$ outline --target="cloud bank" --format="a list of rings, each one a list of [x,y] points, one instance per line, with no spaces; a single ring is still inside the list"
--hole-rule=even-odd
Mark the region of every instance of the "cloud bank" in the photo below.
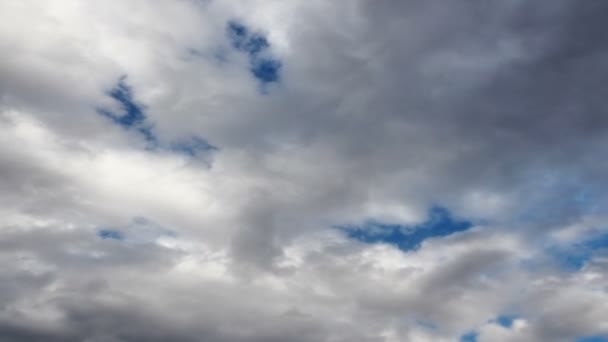
[[[70,0],[0,2],[0,243],[0,341],[136,342],[141,341],[269,342],[528,341],[608,341],[608,162],[604,155],[608,143],[606,18],[608,2],[559,0],[549,2],[507,1],[436,2],[432,1],[256,1],[139,0],[90,2]]]

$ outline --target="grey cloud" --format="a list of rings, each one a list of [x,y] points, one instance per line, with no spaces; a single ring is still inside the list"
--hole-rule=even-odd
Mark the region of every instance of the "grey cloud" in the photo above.
[[[268,147],[268,142],[295,144],[305,164],[320,166],[310,174],[294,179],[292,175],[277,171],[303,188],[315,181],[313,177],[327,168],[337,170],[314,200],[333,203],[327,210],[365,203],[373,192],[380,200],[396,200],[421,209],[433,203],[444,203],[458,213],[483,217],[484,213],[467,205],[465,200],[470,194],[499,195],[505,200],[504,214],[495,218],[516,224],[533,209],[537,219],[533,227],[527,225],[528,232],[533,233],[574,222],[587,213],[573,199],[588,186],[598,190],[593,205],[603,209],[606,165],[599,156],[606,139],[606,126],[602,106],[604,73],[589,70],[603,70],[603,44],[592,41],[601,35],[602,5],[583,5],[562,1],[542,6],[519,2],[506,4],[479,2],[463,4],[438,4],[414,2],[386,3],[364,3],[344,12],[339,23],[329,14],[308,12],[294,23],[291,57],[285,64],[285,86],[251,109],[252,115],[237,125],[217,128],[226,134],[213,140],[231,147],[233,143],[255,155],[275,153],[277,146]],[[549,174],[556,178],[553,188],[543,185]],[[340,5],[328,5],[331,14],[339,11]],[[262,163],[252,168],[273,168]]]
[[[530,325],[526,339],[551,340],[607,330],[597,322],[605,315],[605,292],[595,291],[607,273],[599,260],[572,276],[542,266],[526,270],[521,259],[542,258],[543,248],[566,227],[585,224],[588,217],[601,221],[606,209],[606,163],[603,152],[607,139],[604,19],[608,4],[563,0],[546,3],[483,1],[441,3],[414,1],[355,1],[347,4],[327,1],[253,2],[140,1],[79,5],[69,2],[50,2],[38,11],[23,4],[1,6],[0,45],[10,52],[0,65],[0,210],[7,222],[0,224],[0,263],[4,268],[0,290],[0,339],[11,341],[194,341],[227,342],[264,341],[417,341],[451,339],[483,325],[507,306],[517,307]],[[419,251],[406,253],[383,246],[365,245],[335,234],[331,225],[374,220],[409,223],[422,221],[429,205],[442,204],[456,215],[484,223],[471,232],[425,244]],[[162,141],[176,141],[193,136],[203,137],[219,147],[210,167],[181,160],[183,154],[144,150],[139,138],[100,118],[94,109],[108,104],[104,93],[126,73]],[[182,58],[186,50],[195,49],[210,55],[229,45],[224,28],[229,20],[240,20],[269,38],[273,55],[281,61],[281,80],[261,94],[247,68],[249,61],[233,51],[222,64],[205,58]],[[145,244],[99,239],[94,233],[99,226],[119,227],[138,215],[176,231],[176,236],[146,237]],[[435,330],[422,327],[416,320],[438,325]]]

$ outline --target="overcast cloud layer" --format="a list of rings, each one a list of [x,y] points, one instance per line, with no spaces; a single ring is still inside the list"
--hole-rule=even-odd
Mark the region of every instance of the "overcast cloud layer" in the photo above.
[[[0,1],[0,341],[133,342],[147,341],[260,342],[551,341],[608,342],[608,212],[608,73],[608,2],[591,0],[491,1],[166,0],[46,1]]]

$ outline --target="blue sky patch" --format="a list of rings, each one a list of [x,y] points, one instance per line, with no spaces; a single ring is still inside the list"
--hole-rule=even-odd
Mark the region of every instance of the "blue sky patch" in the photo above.
[[[247,45],[246,44],[247,38],[249,35],[249,30],[243,25],[235,21],[232,21],[228,23],[227,29],[232,45],[239,50],[243,50],[243,46]]]
[[[126,80],[127,76],[122,76],[114,87],[106,93],[108,96],[117,101],[121,109],[121,113],[116,113],[106,108],[98,108],[98,113],[110,119],[118,125],[126,129],[133,129],[141,134],[148,143],[155,145],[158,143],[158,139],[154,133],[151,126],[146,124],[145,106],[136,102],[133,92],[132,87],[127,84]]]
[[[185,154],[191,157],[195,157],[201,153],[206,152],[218,150],[218,148],[212,145],[204,139],[200,137],[196,136],[191,136],[190,138],[180,141],[174,142],[171,146],[171,150],[181,153]]]
[[[129,245],[147,244],[155,241],[160,237],[176,237],[177,233],[164,227],[153,221],[145,217],[138,216],[133,218],[130,223],[117,227],[104,227],[97,230],[96,235],[103,240],[112,240],[121,241]]]
[[[227,26],[228,37],[231,43],[234,48],[247,54],[249,59],[251,73],[255,78],[263,84],[278,82],[280,78],[280,71],[282,63],[268,54],[268,49],[270,48],[270,44],[264,35],[257,32],[252,32],[244,25],[235,21],[230,21]]]
[[[495,322],[496,323],[502,327],[510,329],[513,325],[513,321],[519,317],[516,315],[500,315],[496,317]]]
[[[269,58],[261,58],[253,63],[250,69],[254,76],[259,80],[264,83],[277,82],[279,79],[279,71],[281,67],[281,63],[277,60]]]
[[[145,120],[144,107],[135,102],[133,96],[132,89],[126,82],[126,77],[121,77],[117,85],[107,93],[108,95],[120,103],[124,112],[122,115],[117,115],[113,113],[107,113],[116,123],[126,127],[131,127],[140,124]]]
[[[567,246],[555,246],[548,248],[547,252],[562,269],[566,271],[577,271],[583,268],[593,257],[597,252],[608,251],[608,233],[603,233],[572,244]]]
[[[415,323],[424,328],[431,331],[435,331],[439,329],[438,328],[436,324],[430,321],[422,320],[415,320]]]
[[[108,229],[101,229],[97,232],[97,236],[105,240],[116,240],[121,241],[125,239],[125,238],[124,234],[116,230]]]
[[[530,193],[528,209],[523,214],[518,217],[520,221],[527,223],[550,225],[558,224],[565,217],[574,218],[597,212],[600,208],[599,204],[600,194],[583,178],[554,171],[548,172],[544,170],[541,174],[536,175],[536,182],[533,183]]]
[[[147,149],[165,149],[192,157],[196,157],[203,152],[218,150],[218,148],[199,136],[191,136],[185,139],[179,140],[172,143],[162,142],[155,133],[152,126],[147,122],[147,118],[145,112],[145,106],[137,102],[134,97],[134,92],[131,86],[127,82],[127,77],[122,75],[114,87],[106,93],[119,104],[120,110],[118,113],[106,108],[97,108],[99,114],[110,119],[116,124],[127,130],[139,133],[145,140],[148,144]]]
[[[254,57],[271,46],[265,37],[259,33],[251,33],[243,24],[233,21],[228,24],[228,29],[229,37],[233,46],[237,49],[246,52]]]
[[[572,272],[578,271],[583,268],[586,263],[591,259],[591,252],[574,248],[569,248],[553,247],[548,250],[548,253],[562,270]]]
[[[270,47],[270,45],[266,38],[259,33],[251,33],[243,24],[233,21],[228,24],[228,31],[229,37],[234,48],[246,52],[252,56],[257,56],[261,52]]]
[[[433,207],[429,211],[427,220],[420,224],[410,226],[406,225],[381,223],[376,221],[369,221],[360,226],[352,225],[343,225],[335,227],[346,233],[347,237],[366,243],[385,243],[394,245],[405,251],[418,249],[423,241],[430,238],[441,237],[468,230],[474,225],[471,221],[454,219],[447,209],[440,207]]]
[[[474,331],[471,331],[461,336],[460,341],[461,342],[477,342],[478,333]]]

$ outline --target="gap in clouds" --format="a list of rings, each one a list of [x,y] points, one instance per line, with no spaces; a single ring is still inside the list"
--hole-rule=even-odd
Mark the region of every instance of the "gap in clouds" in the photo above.
[[[474,226],[471,221],[455,219],[447,209],[436,206],[429,210],[428,217],[425,222],[415,225],[405,225],[388,223],[384,223],[372,220],[368,221],[361,225],[339,225],[335,227],[344,232],[348,237],[368,244],[383,243],[393,245],[404,251],[417,250],[424,241],[428,239],[448,236],[452,234],[465,231]]]
[[[116,85],[107,92],[107,95],[116,101],[119,105],[121,112],[116,112],[104,107],[96,109],[99,114],[112,120],[114,123],[128,131],[134,130],[142,135],[146,142],[148,150],[154,150],[160,148],[185,155],[194,158],[206,152],[213,152],[220,149],[207,141],[207,140],[196,135],[192,135],[169,143],[163,143],[158,135],[154,132],[153,125],[149,123],[145,111],[147,107],[136,100],[134,96],[134,90],[127,82],[127,76],[125,75],[120,77]]]
[[[105,240],[116,240],[121,241],[125,239],[124,234],[121,232],[117,230],[109,229],[101,229],[97,232],[97,236]]]
[[[580,241],[564,246],[552,246],[547,249],[547,253],[562,270],[573,272],[579,271],[599,254],[608,254],[608,233],[603,233],[592,236]]]
[[[107,95],[116,101],[120,106],[122,112],[118,113],[112,111],[106,108],[98,108],[98,113],[110,119],[118,125],[128,130],[133,129],[142,135],[151,148],[155,147],[158,143],[158,137],[154,134],[152,126],[147,123],[145,112],[146,107],[135,100],[132,87],[126,83],[127,76],[123,75],[119,79],[116,85],[106,93]]]
[[[271,83],[280,81],[280,72],[282,64],[279,60],[272,57],[268,52],[270,44],[265,36],[257,32],[252,32],[243,24],[236,21],[230,21],[227,26],[227,31],[228,37],[233,47],[238,50],[247,54],[250,65],[250,71],[255,78],[259,81],[262,86]]]
[[[218,149],[216,146],[212,145],[204,139],[197,136],[192,136],[187,138],[170,144],[171,150],[177,152],[182,153],[191,157],[195,157],[201,153],[211,151],[217,151]]]
[[[513,326],[513,322],[520,317],[518,315],[510,314],[503,314],[505,315],[500,315],[496,317],[496,319],[492,321],[503,327],[509,329]]]
[[[136,217],[131,220],[131,222],[121,227],[106,227],[98,229],[96,235],[103,240],[111,240],[122,241],[134,244],[144,244],[152,242],[161,237],[173,237],[177,236],[177,233],[160,225],[153,221],[144,217]]]
[[[478,338],[478,333],[474,331],[471,331],[461,336],[460,341],[461,342],[477,342]]]

